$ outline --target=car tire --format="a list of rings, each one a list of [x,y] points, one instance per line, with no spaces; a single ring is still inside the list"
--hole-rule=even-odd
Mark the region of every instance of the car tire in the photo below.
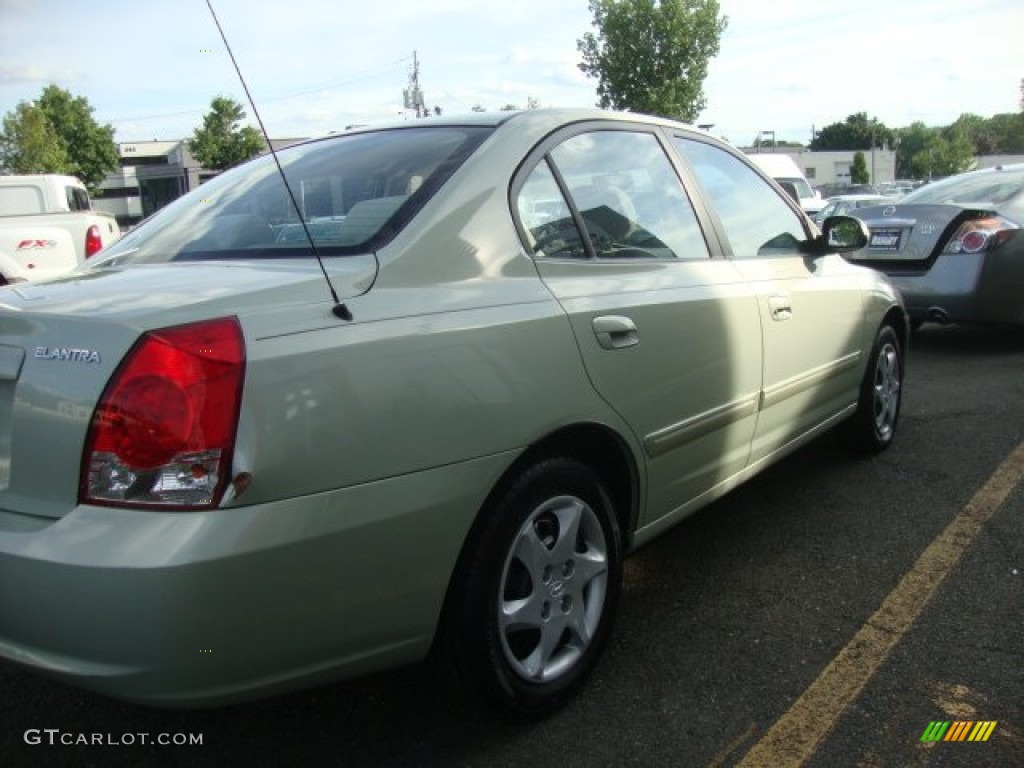
[[[571,457],[556,457],[537,462],[515,476],[486,508],[462,558],[445,620],[445,662],[463,689],[501,711],[527,717],[543,716],[559,707],[576,691],[596,665],[611,629],[621,585],[622,547],[620,531],[610,495],[592,469]]]
[[[891,325],[886,324],[881,327],[874,342],[866,371],[861,384],[857,409],[843,427],[845,441],[850,448],[859,452],[871,454],[880,452],[888,447],[894,439],[902,401],[904,365],[900,336]]]

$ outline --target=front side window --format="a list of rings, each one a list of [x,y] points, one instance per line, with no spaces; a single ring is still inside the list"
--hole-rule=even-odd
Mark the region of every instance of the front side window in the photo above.
[[[677,146],[689,163],[720,218],[735,258],[749,258],[775,256],[799,252],[807,236],[801,219],[768,183],[740,159],[721,149],[700,141],[676,137]]]
[[[551,258],[586,258],[591,254],[604,259],[707,259],[709,252],[691,203],[660,143],[654,134],[606,130],[575,135],[560,144],[532,170],[517,196],[516,204],[532,253]],[[555,176],[557,171],[572,202],[571,208]],[[576,223],[574,208],[586,232],[586,241]]]
[[[308,257],[310,236],[323,256],[347,255],[375,250],[392,238],[488,136],[491,128],[439,126],[348,134],[286,148],[277,154],[295,200],[291,199],[272,156],[267,155],[219,175],[171,204],[105,251],[95,266],[194,260]]]

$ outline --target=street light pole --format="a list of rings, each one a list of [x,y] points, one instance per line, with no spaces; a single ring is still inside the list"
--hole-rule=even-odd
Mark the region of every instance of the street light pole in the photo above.
[[[875,147],[876,140],[875,135],[875,126],[872,124],[871,133],[871,175],[870,182],[873,186],[876,180]]]

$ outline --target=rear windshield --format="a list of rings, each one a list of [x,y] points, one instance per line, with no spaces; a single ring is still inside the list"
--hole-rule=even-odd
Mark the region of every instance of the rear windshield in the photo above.
[[[157,213],[104,252],[95,266],[176,261],[308,257],[310,235],[322,257],[374,251],[393,237],[487,137],[492,128],[440,126],[376,131],[336,136],[280,150],[277,154],[295,199],[293,203],[272,156],[267,155],[219,175]]]
[[[983,203],[997,204],[1007,202],[1024,189],[1024,168],[1012,170],[1003,170],[953,177],[927,185],[901,199],[900,204],[914,203],[925,204],[966,203],[976,204]]]

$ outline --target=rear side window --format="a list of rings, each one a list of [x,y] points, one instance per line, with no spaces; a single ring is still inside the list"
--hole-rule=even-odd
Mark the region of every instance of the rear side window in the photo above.
[[[545,159],[532,171],[521,189],[517,199],[517,206],[520,218],[528,234],[530,249],[534,254],[551,258],[588,258],[582,236],[573,218],[571,210],[562,193],[548,164]]]
[[[291,199],[272,156],[267,155],[218,176],[167,207],[104,252],[97,265],[195,260],[309,257],[308,230],[322,256],[346,255],[376,250],[396,235],[490,133],[492,128],[439,126],[348,134],[286,148],[277,154],[296,202]]]
[[[90,210],[90,205],[88,196],[85,190],[75,187],[67,186],[65,190],[68,207],[69,211],[86,211]]]
[[[652,133],[602,130],[575,135],[554,148],[548,157],[533,170],[518,194],[517,207],[533,253],[547,258],[586,258],[591,254],[604,259],[707,259],[709,252],[691,204],[661,144]],[[586,235],[579,229],[573,211],[577,213]],[[564,185],[558,184],[556,173]]]
[[[676,137],[677,146],[690,165],[720,218],[735,258],[749,258],[785,255],[798,252],[807,236],[800,218],[768,183],[741,160],[721,149],[699,141]]]

